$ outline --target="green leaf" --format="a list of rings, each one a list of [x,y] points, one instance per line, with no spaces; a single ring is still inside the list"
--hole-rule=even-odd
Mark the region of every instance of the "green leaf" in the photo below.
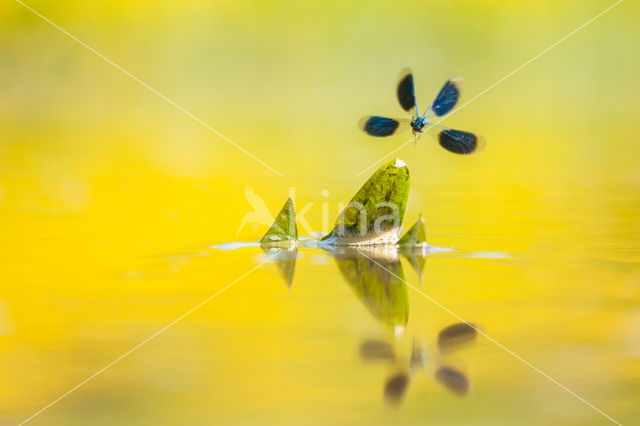
[[[403,236],[398,242],[399,245],[404,246],[427,246],[425,229],[424,224],[424,220],[421,214],[418,219],[415,223]]]
[[[294,246],[298,237],[297,227],[295,217],[295,213],[293,201],[289,198],[277,216],[274,223],[260,241],[261,245],[274,246]]]
[[[321,240],[327,243],[336,245],[367,244],[395,244],[398,240],[398,231],[404,215],[409,189],[409,172],[405,163],[397,159],[380,167],[365,183],[340,214],[332,231]]]

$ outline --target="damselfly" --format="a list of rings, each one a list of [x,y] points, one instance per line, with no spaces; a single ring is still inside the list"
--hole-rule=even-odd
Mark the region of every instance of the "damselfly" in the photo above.
[[[379,116],[366,116],[360,122],[360,127],[369,135],[379,137],[389,136],[408,128],[412,128],[415,143],[424,132],[428,131],[442,147],[453,153],[462,154],[470,154],[482,150],[486,144],[485,140],[479,135],[474,133],[451,129],[432,122],[434,120],[447,114],[455,107],[460,95],[461,78],[454,78],[447,81],[428,108],[421,116],[416,102],[412,71],[407,68],[402,73],[397,88],[397,94],[401,107],[408,112],[414,110],[416,115],[409,119],[396,119]]]

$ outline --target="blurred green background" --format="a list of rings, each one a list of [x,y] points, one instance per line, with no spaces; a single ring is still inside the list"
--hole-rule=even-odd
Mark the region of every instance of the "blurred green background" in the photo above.
[[[255,265],[258,249],[229,252],[191,250],[218,242],[259,239],[267,227],[254,224],[237,231],[243,215],[250,211],[244,189],[251,186],[274,214],[295,186],[297,209],[314,202],[305,217],[314,230],[323,228],[321,202],[330,203],[330,220],[373,171],[357,174],[408,139],[408,135],[382,139],[368,137],[357,128],[358,119],[369,114],[404,116],[395,98],[396,77],[404,66],[413,68],[418,100],[425,108],[447,77],[464,77],[463,103],[609,6],[613,1],[368,1],[32,1],[26,3],[283,174],[274,174],[16,2],[0,3],[0,269],[4,283],[0,299],[1,393],[0,422],[11,424],[21,421]],[[425,215],[432,245],[510,253],[511,259],[470,259],[453,255],[429,257],[423,290],[467,319],[485,324],[488,333],[621,422],[636,419],[640,358],[639,338],[640,178],[637,112],[640,105],[640,5],[627,0],[444,122],[447,126],[482,133],[489,143],[484,153],[466,157],[451,155],[425,137],[394,154],[409,163],[412,185],[406,221]],[[359,365],[353,353],[361,337],[388,333],[354,299],[331,260],[321,253],[309,253],[298,261],[296,285],[287,293],[271,266],[261,268],[215,302],[33,420],[44,424],[183,423],[415,423],[598,424],[607,420],[487,341],[467,351],[476,393],[461,401],[424,379],[416,381],[402,406],[391,410],[380,401],[383,372]],[[454,319],[412,292],[409,328],[430,339]]]

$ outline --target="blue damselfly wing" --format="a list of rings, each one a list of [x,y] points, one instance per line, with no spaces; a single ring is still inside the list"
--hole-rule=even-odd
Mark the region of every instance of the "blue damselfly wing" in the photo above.
[[[379,116],[366,116],[360,120],[359,126],[363,131],[372,136],[380,137],[389,136],[403,130],[407,129],[408,127],[409,120],[388,118]]]
[[[433,114],[437,117],[441,117],[450,112],[455,106],[460,96],[462,79],[457,77],[447,81],[443,86],[438,94],[424,115],[429,115]]]
[[[485,148],[486,142],[482,136],[474,133],[458,130],[451,129],[443,126],[435,125],[431,125],[429,129],[432,129],[431,134],[442,147],[451,152],[464,155],[479,152]]]
[[[418,113],[417,111],[413,78],[411,70],[409,68],[405,68],[401,73],[397,88],[397,94],[399,102],[401,106],[404,110],[408,112],[412,109],[416,109],[416,116]]]

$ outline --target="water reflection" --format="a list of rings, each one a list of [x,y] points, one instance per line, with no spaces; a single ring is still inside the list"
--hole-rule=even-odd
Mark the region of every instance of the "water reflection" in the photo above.
[[[384,391],[384,396],[386,401],[391,404],[396,404],[400,402],[403,398],[409,384],[409,375],[404,370],[399,372],[395,373],[389,378],[385,384]]]
[[[459,396],[463,396],[468,393],[470,385],[469,380],[465,374],[451,367],[443,366],[439,367],[435,375],[436,380],[453,393]]]
[[[457,323],[441,330],[438,336],[438,347],[442,353],[446,353],[464,346],[473,342],[477,336],[478,325],[469,323]]]
[[[359,352],[360,356],[363,361],[377,361],[386,360],[393,361],[396,359],[394,350],[392,344],[388,342],[379,340],[368,340],[361,343]]]
[[[407,324],[409,312],[407,289],[404,279],[404,272],[395,247],[378,246],[366,248],[334,247],[329,249],[335,259],[339,269],[356,296],[377,320],[388,326],[397,330],[402,329]]]
[[[408,299],[403,268],[398,255],[402,254],[413,267],[420,278],[422,279],[427,252],[424,248],[408,249],[399,249],[394,246],[349,247],[329,246],[325,248],[334,258],[339,269],[357,297],[375,318],[391,328],[402,329],[408,321]],[[275,263],[286,286],[290,288],[293,284],[296,261],[298,254],[298,248],[284,248],[262,245],[261,248],[266,255],[272,257],[272,262]]]
[[[285,284],[289,288],[291,288],[295,272],[296,260],[298,256],[298,248],[286,248],[270,247],[262,245],[261,248],[266,255],[272,258],[272,262],[275,263]]]
[[[412,383],[420,373],[431,378],[454,395],[462,397],[470,393],[471,383],[463,363],[453,357],[453,353],[472,344],[477,340],[479,325],[471,323],[454,323],[444,328],[432,339],[431,350],[427,351],[423,341],[415,333],[409,350],[402,347],[402,334],[409,320],[409,305],[408,292],[400,256],[405,257],[421,279],[424,274],[428,251],[423,248],[407,249],[384,246],[358,247],[335,247],[321,247],[330,253],[335,260],[338,268],[355,295],[377,321],[392,331],[386,339],[365,339],[360,343],[358,352],[361,362],[384,364],[390,370],[382,384],[383,399],[390,405],[399,405],[405,397]],[[287,287],[291,287],[293,281],[298,249],[270,248],[262,246],[264,253],[272,257]]]
[[[402,255],[406,258],[411,265],[415,271],[418,277],[418,281],[421,283],[423,279],[426,259],[428,252],[428,248],[423,246],[414,247],[410,247],[402,246],[399,250]]]
[[[390,336],[390,341],[379,339],[370,339],[362,341],[359,348],[360,360],[369,363],[384,363],[390,365],[391,371],[383,383],[383,398],[389,405],[397,405],[401,403],[418,372],[432,371],[433,379],[453,394],[459,396],[467,395],[471,386],[470,379],[464,371],[464,365],[455,360],[450,354],[475,342],[477,338],[477,325],[469,323],[455,323],[444,328],[438,333],[433,353],[429,358],[425,348],[418,337],[414,336],[410,351],[406,354],[394,346],[399,343],[394,336]],[[427,251],[423,249],[397,249],[393,247],[371,247],[363,248],[337,247],[330,250],[342,274],[351,287],[355,295],[367,308],[376,320],[396,331],[405,327],[409,318],[409,304],[403,269],[399,256],[404,256],[416,271],[420,278],[424,275]]]
[[[385,401],[391,405],[397,405],[403,400],[410,385],[416,377],[417,373],[432,371],[433,379],[453,394],[461,397],[467,395],[471,387],[470,379],[465,372],[464,364],[452,357],[450,353],[476,341],[477,331],[472,333],[468,330],[473,330],[473,325],[466,323],[456,323],[445,328],[439,333],[437,341],[437,350],[428,357],[427,352],[415,336],[409,355],[403,355],[401,349],[396,349],[395,342],[374,339],[361,341],[359,354],[362,361],[369,363],[373,362],[386,363],[391,366],[392,371],[385,380],[383,386],[383,396]],[[465,344],[459,344],[463,339]]]

